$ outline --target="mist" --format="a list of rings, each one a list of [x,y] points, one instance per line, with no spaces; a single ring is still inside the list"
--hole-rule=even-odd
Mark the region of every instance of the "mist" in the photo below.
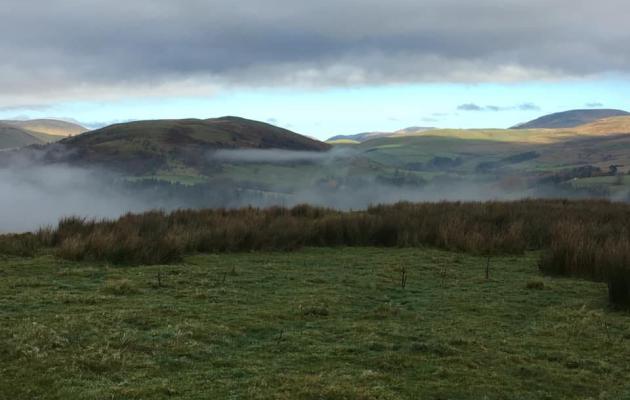
[[[56,165],[43,166],[37,165],[30,165],[22,168],[14,167],[0,169],[0,232],[19,232],[30,231],[46,225],[55,225],[61,217],[74,215],[97,219],[116,217],[126,212],[146,210],[152,206],[131,196],[127,196],[111,187],[104,175],[85,169]]]
[[[359,153],[351,149],[334,148],[326,152],[304,151],[297,151],[274,149],[249,149],[219,150],[210,152],[208,155],[209,160],[236,163],[256,163],[279,164],[301,162],[322,163],[349,158]]]
[[[442,178],[429,181],[406,179],[415,175],[404,172],[396,177],[352,171],[352,164],[362,157],[357,150],[337,149],[328,152],[311,152],[276,150],[220,150],[208,154],[208,162],[223,165],[256,164],[261,166],[272,164],[287,168],[300,168],[293,163],[306,163],[322,168],[322,173],[313,179],[312,172],[297,173],[295,180],[276,184],[210,177],[207,183],[191,186],[157,180],[130,180],[105,169],[87,168],[45,162],[38,154],[28,159],[13,160],[0,168],[0,233],[34,231],[43,226],[56,225],[61,217],[78,216],[90,219],[116,218],[128,212],[140,212],[155,209],[172,210],[182,208],[223,208],[285,206],[289,207],[299,204],[308,204],[343,210],[361,210],[371,205],[410,201],[417,202],[510,200],[541,197],[552,198],[610,197],[614,200],[627,200],[628,194],[611,196],[580,192],[565,187],[537,184],[505,188],[498,178],[480,174],[456,178],[445,174]]]

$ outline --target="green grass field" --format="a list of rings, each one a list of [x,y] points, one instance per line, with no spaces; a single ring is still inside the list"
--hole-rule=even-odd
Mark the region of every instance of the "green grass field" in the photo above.
[[[0,266],[0,399],[488,399],[630,399],[630,345],[630,314],[608,310],[605,285],[582,281],[541,277],[536,266],[537,254],[491,259],[489,282],[485,278],[485,259],[437,250],[410,249],[347,248],[341,249],[306,249],[296,253],[260,253],[190,256],[180,265],[118,268],[61,261],[46,254],[33,259],[3,258]],[[403,289],[401,267],[406,269],[407,283]]]

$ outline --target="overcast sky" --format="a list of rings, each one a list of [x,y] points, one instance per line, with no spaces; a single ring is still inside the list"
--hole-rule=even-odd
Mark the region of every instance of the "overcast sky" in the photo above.
[[[337,133],[397,129],[408,125],[502,127],[561,109],[595,107],[630,108],[627,98],[630,67],[628,16],[630,4],[627,0],[387,0],[259,0],[220,1],[212,0],[2,0],[0,22],[0,118],[53,116],[76,119],[91,126],[130,119],[188,117],[206,118],[229,114],[267,120],[303,133],[323,137]]]

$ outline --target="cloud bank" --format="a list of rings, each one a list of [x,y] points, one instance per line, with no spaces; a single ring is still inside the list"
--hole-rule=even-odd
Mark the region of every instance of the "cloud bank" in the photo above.
[[[630,54],[627,50],[630,34],[627,25],[630,3],[625,0],[604,0],[597,2],[577,0],[481,0],[470,2],[455,0],[323,0],[315,2],[241,0],[237,4],[223,0],[138,0],[134,1],[106,0],[71,1],[67,0],[5,0],[0,10],[0,51],[4,56],[0,64],[0,107],[31,106],[65,100],[105,100],[131,96],[207,95],[226,87],[290,86],[311,87],[423,82],[504,82],[589,77],[630,71]]]

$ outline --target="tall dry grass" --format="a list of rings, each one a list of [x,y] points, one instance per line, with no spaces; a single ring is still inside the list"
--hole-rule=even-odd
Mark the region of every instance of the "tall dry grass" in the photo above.
[[[607,282],[611,288],[611,296],[621,303],[624,297],[630,298],[630,235],[627,228],[630,222],[630,205],[600,200],[569,201],[559,200],[524,200],[512,202],[475,202],[403,203],[374,206],[362,211],[346,212],[303,205],[290,208],[275,207],[264,209],[249,208],[235,209],[180,210],[169,213],[161,211],[125,215],[116,220],[88,220],[76,217],[65,218],[54,228],[43,229],[33,234],[0,236],[0,254],[33,255],[43,247],[52,247],[59,257],[72,260],[104,261],[116,264],[159,264],[175,262],[188,252],[227,252],[269,250],[289,251],[305,246],[370,246],[403,247],[429,246],[481,255],[516,254],[529,250],[544,250],[539,267],[547,273],[576,276]]]

